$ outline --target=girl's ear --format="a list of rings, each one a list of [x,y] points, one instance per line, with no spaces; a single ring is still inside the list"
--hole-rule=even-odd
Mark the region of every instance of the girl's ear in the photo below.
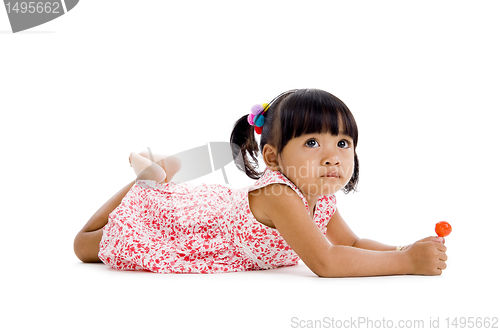
[[[280,171],[280,166],[277,159],[277,149],[272,146],[268,144],[265,144],[262,153],[263,159],[267,167],[268,168],[275,171]]]

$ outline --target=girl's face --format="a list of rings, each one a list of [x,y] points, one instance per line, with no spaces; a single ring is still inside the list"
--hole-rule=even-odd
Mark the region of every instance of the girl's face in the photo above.
[[[323,133],[319,134],[306,134],[294,138],[287,143],[277,161],[280,167],[280,171],[298,187],[306,197],[331,195],[340,190],[348,183],[352,176],[354,169],[354,146],[352,138],[346,135],[340,134],[337,137],[329,133]]]

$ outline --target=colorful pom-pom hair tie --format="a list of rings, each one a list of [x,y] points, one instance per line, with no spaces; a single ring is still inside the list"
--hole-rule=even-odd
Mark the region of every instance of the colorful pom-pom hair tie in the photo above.
[[[262,129],[265,121],[264,113],[268,110],[269,106],[269,104],[265,103],[263,104],[258,104],[253,106],[250,113],[247,117],[247,120],[249,124],[255,126],[254,128],[256,133],[260,135],[262,133]]]

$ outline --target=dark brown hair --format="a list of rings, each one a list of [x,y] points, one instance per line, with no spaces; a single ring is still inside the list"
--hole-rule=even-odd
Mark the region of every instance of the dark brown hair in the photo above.
[[[265,114],[265,121],[260,139],[260,146],[256,142],[253,126],[248,123],[246,114],[236,122],[230,138],[233,148],[233,158],[241,154],[244,163],[236,163],[238,168],[243,171],[252,179],[259,179],[263,175],[258,169],[258,163],[257,159],[258,153],[262,151],[266,143],[276,147],[278,156],[290,140],[304,134],[328,132],[333,135],[343,134],[352,138],[354,145],[354,171],[350,180],[343,190],[346,194],[355,190],[359,177],[359,163],[356,151],[358,136],[358,130],[354,117],[346,105],[339,99],[326,91],[315,89],[300,89],[287,91],[279,95],[269,103],[269,108]]]

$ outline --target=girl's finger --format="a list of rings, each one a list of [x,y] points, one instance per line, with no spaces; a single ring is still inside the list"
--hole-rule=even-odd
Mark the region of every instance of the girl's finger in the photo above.
[[[443,244],[439,243],[436,244],[438,250],[444,253],[447,251],[447,247]]]
[[[438,269],[442,270],[446,269],[447,265],[444,261],[439,261],[438,265],[437,266]]]
[[[429,242],[427,241],[442,243],[444,244],[444,238],[435,236],[430,236],[418,241],[421,242]]]

